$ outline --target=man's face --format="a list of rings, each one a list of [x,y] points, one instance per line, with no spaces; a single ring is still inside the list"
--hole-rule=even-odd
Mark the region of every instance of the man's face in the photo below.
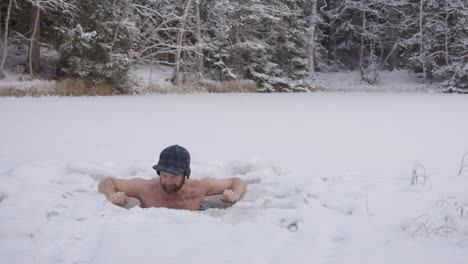
[[[163,189],[166,193],[175,193],[179,191],[183,186],[185,182],[185,178],[183,174],[178,175],[174,175],[169,173],[164,172],[160,172],[160,177],[161,185]]]

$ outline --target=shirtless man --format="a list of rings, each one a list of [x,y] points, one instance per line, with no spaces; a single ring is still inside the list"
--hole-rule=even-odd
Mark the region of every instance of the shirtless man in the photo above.
[[[158,164],[152,166],[160,177],[147,180],[138,178],[126,180],[109,177],[101,181],[98,188],[101,193],[105,194],[108,200],[117,205],[122,206],[126,205],[128,201],[128,197],[133,197],[139,199],[143,208],[154,207],[161,207],[179,209],[198,210],[205,196],[222,194],[221,201],[229,203],[236,203],[247,190],[246,183],[239,178],[219,179],[206,178],[201,180],[192,180],[188,179],[190,175],[190,154],[186,149],[178,145],[174,145],[166,148],[161,152]]]

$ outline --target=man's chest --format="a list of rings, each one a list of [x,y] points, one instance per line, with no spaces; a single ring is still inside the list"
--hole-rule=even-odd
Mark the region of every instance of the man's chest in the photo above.
[[[198,210],[205,195],[193,193],[183,195],[179,197],[168,197],[163,194],[155,193],[152,194],[146,194],[141,197],[142,207],[146,208],[151,207],[160,207],[177,209]]]

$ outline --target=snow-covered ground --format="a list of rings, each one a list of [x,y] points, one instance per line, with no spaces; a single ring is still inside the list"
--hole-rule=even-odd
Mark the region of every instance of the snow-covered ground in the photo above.
[[[439,263],[464,264],[468,262],[468,168],[459,176],[458,171],[463,153],[468,150],[468,97],[450,94],[366,93],[319,93],[300,94],[206,94],[65,98],[0,98],[0,258],[2,263],[256,263],[373,263]],[[125,178],[139,177],[148,179],[156,175],[151,168],[163,147],[177,143],[188,148],[193,157],[192,178],[239,176],[247,181],[249,190],[240,202],[228,208],[214,198],[204,204],[212,208],[202,211],[190,211],[134,207],[127,209],[111,205],[97,190],[98,180],[106,176]],[[425,167],[429,182],[410,185],[411,174],[415,161]],[[423,176],[423,168],[418,168],[418,175]]]
[[[422,74],[417,74],[404,70],[395,70],[393,71],[382,71],[379,76],[378,83],[374,85],[369,84],[361,79],[359,71],[341,72],[317,72],[316,86],[320,91],[343,92],[386,92],[397,93],[404,92],[433,93],[440,92],[443,85],[439,82],[434,82],[422,78]],[[172,85],[170,81],[174,68],[161,65],[141,65],[133,67],[130,76],[133,83],[135,83],[134,90],[141,93],[160,92],[183,92],[183,90]]]

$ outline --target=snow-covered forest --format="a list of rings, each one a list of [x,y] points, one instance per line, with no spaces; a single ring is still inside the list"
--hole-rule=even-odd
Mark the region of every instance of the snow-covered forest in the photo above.
[[[315,90],[316,72],[359,71],[362,81],[371,84],[378,84],[381,71],[404,70],[421,74],[427,81],[439,81],[446,91],[465,92],[468,88],[468,2],[464,0],[291,0],[118,0],[1,0],[1,58],[0,75],[3,79],[11,72],[21,73],[22,79],[80,79],[88,82],[105,83],[121,91],[132,85],[129,70],[136,65],[164,65],[173,68],[170,80],[176,86],[208,80],[224,81],[235,80],[252,80],[260,92]]]
[[[216,262],[222,264],[468,264],[468,0],[0,0],[0,229],[0,264],[134,264],[159,263],[168,264]],[[169,175],[182,181],[170,194],[162,184],[168,173],[155,170],[163,150],[172,145],[184,146],[191,154],[185,156],[182,175]],[[225,200],[225,194],[236,195],[235,204]],[[121,184],[107,185],[110,178]],[[115,196],[126,199],[115,204]]]

